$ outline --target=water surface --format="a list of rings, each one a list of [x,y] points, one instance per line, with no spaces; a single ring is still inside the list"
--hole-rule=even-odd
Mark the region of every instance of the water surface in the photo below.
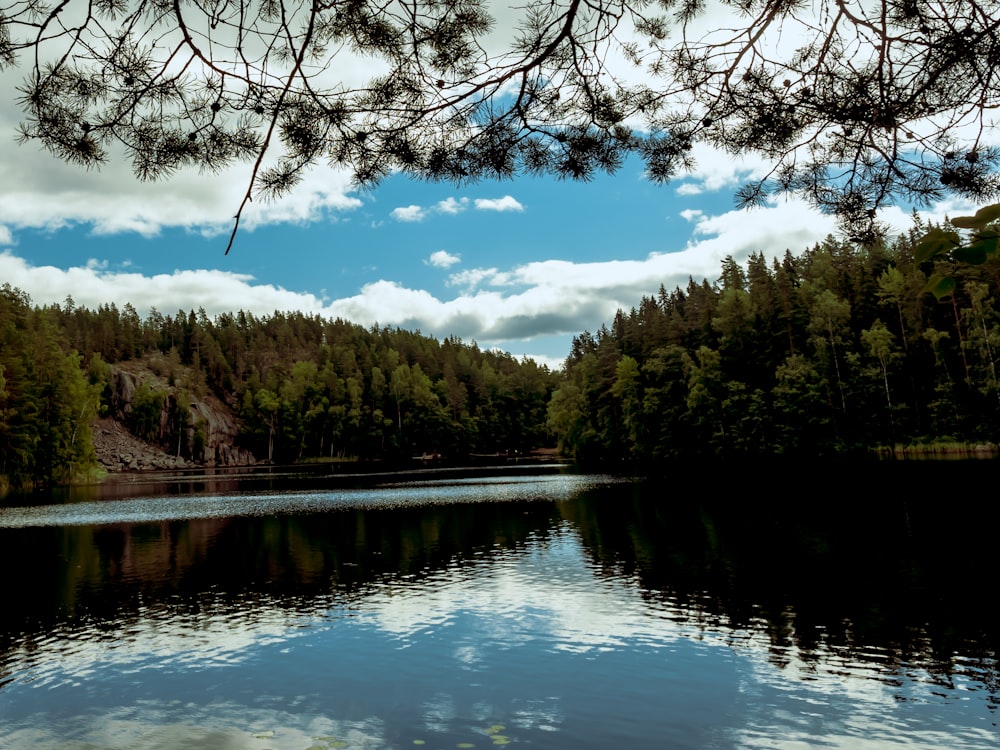
[[[282,488],[198,492],[149,484],[149,495],[0,510],[0,563],[4,568],[0,637],[0,748],[246,748],[255,749],[532,747],[560,750],[599,748],[996,748],[998,741],[997,625],[986,611],[993,596],[990,517],[966,518],[960,508],[928,507],[895,499],[879,503],[803,503],[792,498],[736,503],[715,492],[699,499],[675,486],[555,472],[521,475],[504,471],[495,476],[368,481],[366,486],[323,489],[317,480]]]

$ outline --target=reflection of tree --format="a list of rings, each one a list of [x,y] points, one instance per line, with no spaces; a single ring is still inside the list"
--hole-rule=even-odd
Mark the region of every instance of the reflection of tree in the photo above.
[[[816,668],[835,669],[853,661],[891,671],[924,669],[946,685],[961,671],[996,694],[1000,685],[996,656],[1000,648],[1000,627],[985,615],[984,597],[991,591],[991,538],[1000,510],[976,510],[974,515],[954,504],[914,502],[917,487],[928,497],[944,498],[953,476],[939,465],[866,468],[878,480],[859,496],[855,472],[841,470],[838,476],[824,475],[827,502],[809,498],[816,488],[788,489],[780,486],[752,498],[733,480],[715,488],[714,499],[695,501],[707,489],[695,482],[638,486],[625,493],[615,486],[596,490],[559,509],[577,527],[588,550],[610,576],[637,577],[647,595],[667,604],[670,611],[708,630],[742,631],[769,639],[771,659],[779,665],[794,657]],[[757,478],[763,488],[776,467],[754,466],[743,476]],[[962,472],[992,472],[990,465],[963,465]],[[796,474],[810,476],[808,467],[799,466]]]
[[[400,578],[413,580],[462,563],[483,552],[517,548],[550,526],[555,512],[549,503],[531,503],[508,506],[490,503],[382,509],[352,509],[308,515],[179,521],[133,525],[77,526],[0,530],[0,565],[4,571],[25,571],[20,576],[5,575],[4,599],[18,605],[0,608],[0,655],[17,642],[24,644],[62,624],[90,620],[106,621],[111,629],[118,623],[156,615],[151,610],[173,607],[194,612],[206,607],[240,611],[262,597],[279,606],[295,609],[312,599],[332,596],[349,601],[366,593],[372,584]]]
[[[986,616],[983,598],[992,592],[990,551],[1000,509],[965,512],[959,503],[925,505],[911,500],[916,486],[930,497],[945,497],[954,477],[939,466],[869,467],[863,498],[848,467],[823,476],[823,488],[836,502],[820,502],[817,487],[790,488],[774,483],[770,498],[749,496],[743,483],[782,476],[780,466],[753,466],[729,481],[714,476],[711,497],[703,481],[613,485],[587,492],[568,502],[484,503],[338,510],[322,513],[143,524],[0,530],[0,564],[6,572],[2,594],[17,606],[0,608],[0,668],[14,650],[34,651],[50,632],[91,622],[108,631],[174,614],[237,617],[270,607],[301,613],[361,602],[387,582],[406,588],[442,571],[478,564],[495,554],[525,549],[533,539],[543,543],[569,520],[586,549],[607,576],[638,581],[645,597],[676,622],[729,638],[766,643],[774,664],[796,663],[827,672],[867,665],[880,675],[917,670],[946,686],[960,674],[1000,696],[1000,672],[997,667],[1000,627]],[[962,465],[964,481],[986,483],[992,464]],[[821,476],[806,466],[796,466],[798,476]]]

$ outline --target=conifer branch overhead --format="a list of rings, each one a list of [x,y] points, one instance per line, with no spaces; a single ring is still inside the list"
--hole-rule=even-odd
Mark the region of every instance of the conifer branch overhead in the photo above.
[[[184,167],[216,171],[239,161],[250,165],[251,180],[236,219],[250,199],[278,196],[294,188],[305,169],[322,162],[350,171],[359,187],[372,185],[392,172],[457,183],[529,172],[586,180],[598,171],[614,171],[630,153],[644,159],[650,179],[664,182],[693,167],[692,149],[699,142],[731,154],[758,154],[771,168],[737,193],[738,201],[754,205],[775,192],[794,193],[842,219],[846,228],[863,239],[878,208],[897,202],[922,204],[955,194],[984,203],[1000,195],[994,116],[1000,101],[1000,3],[970,0],[555,0],[513,8],[488,0],[133,0],[0,0],[0,66],[23,72],[18,100],[25,114],[19,137],[40,142],[57,158],[91,168],[123,155],[141,180],[161,179]]]

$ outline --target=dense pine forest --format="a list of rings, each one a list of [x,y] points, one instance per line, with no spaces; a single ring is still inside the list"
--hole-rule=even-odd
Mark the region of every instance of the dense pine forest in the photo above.
[[[138,382],[123,418],[131,433],[195,462],[208,460],[197,404],[211,394],[240,420],[239,444],[260,460],[287,462],[329,458],[394,459],[430,453],[461,460],[475,453],[522,452],[553,443],[582,462],[614,460],[646,465],[677,458],[781,455],[822,456],[904,445],[996,444],[1000,438],[1000,313],[997,309],[1000,261],[958,266],[913,260],[916,240],[927,228],[916,222],[913,231],[890,244],[868,249],[832,238],[802,253],[771,260],[755,252],[744,267],[727,257],[715,282],[691,279],[685,288],[661,289],[596,332],[576,336],[562,372],[452,338],[440,341],[422,334],[295,313],[206,315],[204,311],[140,316],[131,304],[86,309],[72,302],[40,307],[9,284],[0,288],[0,488],[68,481],[95,474],[91,424],[110,410],[113,373],[130,367]],[[955,292],[939,300],[924,290],[930,273],[955,279]]]
[[[476,452],[525,452],[545,441],[545,409],[557,378],[546,367],[451,338],[442,342],[416,332],[377,327],[367,329],[351,323],[298,313],[257,316],[242,312],[210,318],[202,311],[164,315],[155,310],[142,319],[131,304],[86,309],[68,300],[61,306],[34,307],[26,294],[7,285],[0,289],[0,474],[8,486],[69,481],[95,469],[90,424],[110,408],[112,369],[120,366],[139,371],[140,384],[131,397],[126,421],[130,432],[195,461],[201,460],[205,437],[194,404],[211,393],[238,414],[242,427],[239,442],[261,460],[288,462],[319,458],[395,458],[434,453],[460,458]]]
[[[752,254],[744,268],[727,257],[716,284],[691,279],[685,289],[661,290],[595,333],[576,336],[566,363],[565,379],[553,395],[547,418],[563,449],[582,459],[629,459],[649,462],[700,456],[822,455],[869,450],[880,446],[996,442],[1000,436],[1000,386],[996,367],[1000,352],[1000,315],[996,309],[1000,264],[995,259],[975,266],[914,261],[914,248],[926,228],[916,222],[912,232],[890,244],[866,249],[832,238],[802,253],[768,263],[761,253]],[[957,282],[953,293],[939,300],[924,290],[931,273],[945,274]]]

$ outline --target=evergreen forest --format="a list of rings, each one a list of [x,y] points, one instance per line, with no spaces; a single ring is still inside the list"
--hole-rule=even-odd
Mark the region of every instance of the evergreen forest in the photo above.
[[[192,419],[191,403],[214,394],[241,419],[240,443],[259,459],[282,463],[322,458],[394,459],[429,453],[462,458],[472,453],[522,453],[546,441],[545,410],[557,378],[546,366],[450,338],[440,341],[415,331],[357,325],[296,312],[259,316],[243,312],[209,318],[203,310],[164,315],[154,309],[143,319],[132,305],[103,305],[93,311],[68,300],[62,305],[33,306],[25,293],[6,285],[0,288],[0,474],[8,487],[72,481],[96,468],[89,424],[109,410],[112,367],[141,361],[151,371],[132,396],[126,426],[133,433],[197,461],[202,435]]]
[[[142,318],[131,304],[82,308],[68,298],[62,305],[36,306],[20,289],[0,287],[0,489],[78,480],[97,470],[90,426],[110,408],[112,372],[132,361],[161,376],[141,383],[131,399],[126,428],[198,462],[204,439],[190,405],[212,394],[240,418],[239,444],[259,459],[279,463],[330,459],[395,460],[432,453],[460,462],[475,454],[520,454],[551,444],[584,464],[611,461],[646,468],[673,459],[791,455],[817,457],[905,445],[928,451],[954,445],[995,444],[1000,440],[1000,310],[1000,262],[994,259],[977,265],[915,260],[915,247],[926,228],[916,221],[913,230],[891,242],[868,248],[832,237],[804,252],[769,261],[758,251],[743,265],[726,257],[716,281],[690,279],[685,288],[660,289],[597,330],[575,336],[562,372],[460,340],[297,313],[207,315],[203,310],[164,315],[154,309]],[[934,274],[955,281],[953,292],[939,299],[925,289]]]
[[[1000,385],[996,369],[1000,353],[1000,314],[996,308],[1000,263],[995,258],[974,264],[955,264],[941,260],[915,261],[915,252],[927,228],[915,220],[912,231],[892,242],[865,248],[832,237],[800,254],[767,261],[762,253],[752,253],[744,267],[726,257],[717,282],[690,280],[685,289],[661,289],[593,334],[586,332],[574,338],[562,381],[549,404],[548,421],[562,449],[581,460],[608,459],[654,462],[677,458],[794,455],[814,457],[905,445],[927,452],[980,443],[995,444],[1000,436]],[[940,299],[926,291],[930,279],[954,280],[954,290]]]

